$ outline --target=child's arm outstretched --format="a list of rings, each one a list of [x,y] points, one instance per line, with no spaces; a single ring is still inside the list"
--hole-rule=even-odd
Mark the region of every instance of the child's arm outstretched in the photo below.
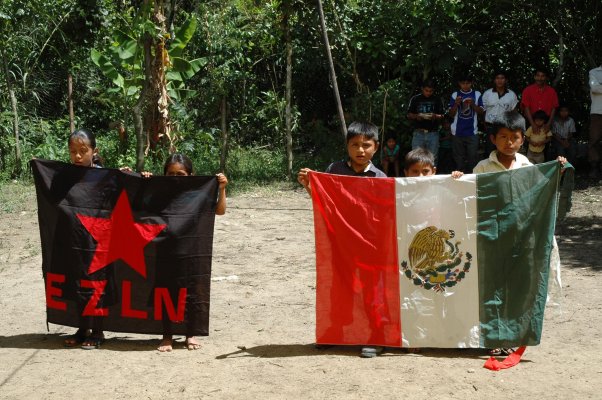
[[[303,185],[306,190],[311,197],[312,193],[309,180],[309,176],[308,173],[312,171],[311,169],[307,168],[301,168],[298,174],[298,182]]]
[[[216,207],[216,215],[224,215],[226,210],[226,186],[228,183],[227,177],[222,173],[218,173],[216,176],[218,181],[219,186],[218,201]]]
[[[147,171],[143,171],[140,173],[142,177],[147,178],[151,177],[153,175],[152,172]],[[124,166],[126,167],[120,167],[119,170],[121,171],[130,172],[134,172],[130,167]]]

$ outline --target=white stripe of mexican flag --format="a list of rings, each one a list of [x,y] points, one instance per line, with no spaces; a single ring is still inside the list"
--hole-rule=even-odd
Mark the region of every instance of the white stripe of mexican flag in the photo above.
[[[400,265],[400,295],[403,347],[479,347],[479,314],[478,277],[477,251],[476,188],[476,175],[468,175],[459,180],[452,179],[448,176],[436,176],[429,178],[410,178],[396,179],[395,189],[398,256]],[[459,259],[460,264],[437,273],[436,268],[448,260],[454,261]],[[461,279],[457,277],[468,261],[470,268]],[[472,261],[467,260],[468,253],[473,256]],[[447,287],[448,282],[455,282],[453,286]],[[455,247],[450,248],[449,242]]]

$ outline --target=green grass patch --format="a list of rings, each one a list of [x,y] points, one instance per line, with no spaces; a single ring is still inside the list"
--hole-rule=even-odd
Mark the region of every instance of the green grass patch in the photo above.
[[[15,213],[25,211],[35,211],[37,208],[35,193],[35,188],[31,181],[26,180],[22,181],[13,180],[9,181],[0,181],[0,213]]]

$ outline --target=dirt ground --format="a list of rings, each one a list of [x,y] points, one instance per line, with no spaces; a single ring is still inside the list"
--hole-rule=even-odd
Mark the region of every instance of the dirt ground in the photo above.
[[[157,353],[158,337],[107,333],[107,340],[100,350],[64,349],[62,335],[73,333],[74,328],[52,325],[47,330],[34,188],[25,188],[24,200],[7,212],[0,211],[0,399],[66,399],[86,397],[98,399],[159,399],[163,398],[270,399],[274,398],[417,399],[476,399],[485,398],[602,399],[598,385],[602,378],[602,186],[581,185],[574,193],[573,209],[558,233],[564,286],[560,307],[548,307],[541,346],[527,348],[522,362],[513,369],[495,372],[482,368],[486,357],[478,351],[424,349],[421,354],[407,354],[395,349],[375,359],[361,359],[358,347],[341,347],[325,350],[314,349],[315,266],[312,212],[310,198],[301,190],[268,191],[263,189],[229,198],[229,207],[225,216],[217,218],[214,251],[210,336],[202,338],[203,348],[197,351],[184,350],[181,337],[172,353]],[[10,184],[1,190],[12,190]]]

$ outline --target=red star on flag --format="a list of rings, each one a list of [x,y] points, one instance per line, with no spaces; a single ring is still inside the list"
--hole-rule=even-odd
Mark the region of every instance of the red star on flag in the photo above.
[[[146,268],[144,256],[144,247],[151,241],[165,228],[167,224],[148,224],[134,222],[129,201],[126,192],[122,191],[109,219],[81,215],[77,214],[78,218],[98,244],[87,273],[91,274],[120,259],[126,263],[146,279]]]

